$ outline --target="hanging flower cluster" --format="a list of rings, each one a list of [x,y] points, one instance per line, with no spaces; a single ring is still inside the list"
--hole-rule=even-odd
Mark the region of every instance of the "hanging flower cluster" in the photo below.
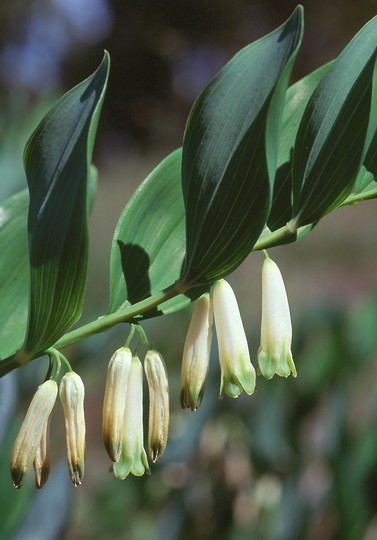
[[[156,463],[163,454],[167,443],[169,424],[169,390],[166,366],[160,353],[150,348],[144,332],[139,325],[133,325],[125,346],[118,349],[111,358],[108,367],[103,406],[102,434],[105,447],[112,462],[112,470],[117,478],[124,479],[130,474],[140,476],[150,472],[147,453],[144,447],[143,408],[143,374],[145,371],[149,395],[148,450],[151,461]],[[197,410],[202,400],[208,374],[214,323],[216,328],[221,376],[219,397],[226,395],[236,398],[244,391],[249,395],[254,392],[256,383],[256,370],[251,362],[247,339],[234,292],[226,280],[220,279],[214,283],[211,293],[204,293],[196,302],[184,347],[182,362],[180,399],[182,407]],[[70,476],[75,486],[80,485],[83,479],[85,447],[84,384],[78,374],[72,371],[66,359],[57,351],[51,348],[51,355],[59,364],[53,375],[40,385],[33,398],[13,447],[10,466],[13,480],[17,489],[22,486],[27,469],[34,463],[36,485],[39,489],[47,481],[50,465],[48,434],[51,414],[59,391],[65,417],[68,465]],[[268,380],[275,374],[282,376],[297,375],[291,352],[292,331],[288,302],[283,280],[277,265],[265,254],[262,272],[262,309],[261,340],[258,355],[259,370]],[[140,332],[141,342],[149,348],[142,363],[136,351],[132,352],[129,346],[136,328]],[[68,366],[68,371],[61,379],[59,389],[57,381],[60,370],[60,359]]]
[[[181,404],[183,408],[197,409],[202,399],[208,373],[212,336],[213,313],[217,333],[219,360],[221,371],[220,398],[225,394],[236,398],[243,391],[250,395],[254,392],[256,381],[256,371],[251,362],[247,340],[236,298],[232,289],[228,282],[222,279],[214,284],[212,295],[205,293],[199,298],[193,313],[184,348],[181,377]],[[268,380],[275,374],[282,376],[297,375],[291,352],[292,331],[288,301],[283,280],[278,266],[266,254],[262,270],[262,310],[261,341],[258,353],[258,362],[260,371]]]
[[[22,488],[27,470],[34,464],[36,488],[41,488],[47,481],[50,469],[49,426],[51,415],[58,393],[58,385],[54,376],[39,386],[31,402],[14,444],[11,455],[10,468],[13,481],[16,488]],[[75,486],[81,485],[84,473],[85,438],[84,397],[85,392],[83,382],[78,374],[70,370],[61,378],[59,393],[65,418],[67,455],[68,459],[68,466],[71,479]]]
[[[112,470],[117,478],[124,479],[130,473],[139,476],[150,472],[143,439],[143,367],[138,355],[133,355],[129,347],[122,347],[116,351],[109,362],[103,409],[103,424],[102,428],[104,444],[113,463]],[[144,360],[144,368],[147,378],[149,393],[149,421],[148,442],[149,454],[153,462],[157,462],[165,450],[168,435],[169,415],[169,396],[167,375],[164,361],[161,355],[155,350],[148,350]]]

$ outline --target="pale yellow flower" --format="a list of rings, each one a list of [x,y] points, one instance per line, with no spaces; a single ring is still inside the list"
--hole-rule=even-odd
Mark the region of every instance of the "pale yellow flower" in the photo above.
[[[86,429],[85,425],[84,404],[85,389],[81,378],[77,373],[70,371],[65,374],[61,381],[59,393],[64,412],[65,419],[68,466],[71,479],[75,486],[81,485],[84,474],[85,444],[85,435]]]
[[[23,483],[26,472],[35,459],[40,443],[42,437],[47,425],[51,413],[56,400],[58,388],[56,382],[52,380],[48,380],[39,386],[31,402],[14,444],[11,455],[10,466],[13,481],[16,488],[21,488]]]
[[[184,347],[181,371],[181,385],[180,398],[182,407],[196,410],[201,403],[205,388],[208,373],[212,338],[213,316],[213,311],[212,302],[209,293],[205,293],[196,301]]]
[[[263,264],[262,271],[262,307],[261,340],[260,347],[258,353],[258,361],[261,373],[268,379],[272,378],[275,373],[280,376],[286,377],[292,374],[295,378],[297,375],[291,352],[292,330],[288,300],[282,276],[278,267],[275,262],[268,257],[266,257]]]
[[[169,391],[167,375],[165,364],[161,355],[156,350],[149,350],[145,356],[144,365],[149,391],[149,418],[148,441],[149,452],[153,462],[157,462],[163,454],[167,443],[169,424]]]
[[[143,368],[139,358],[133,355],[127,383],[126,394],[126,403],[122,433],[122,446],[120,456],[117,462],[113,463],[113,470],[116,477],[120,479],[126,478],[129,473],[140,476],[149,471],[149,467],[146,453],[143,444]]]
[[[230,285],[223,278],[215,283],[213,290],[213,298],[214,314],[218,344],[221,373],[220,398],[225,393],[232,397],[237,397],[244,389],[248,394],[252,394],[255,388],[255,369],[251,363],[247,340],[241,318],[236,298]]]
[[[38,489],[42,488],[44,486],[48,479],[50,471],[50,450],[49,431],[51,415],[48,419],[39,444],[37,450],[33,464],[35,473],[35,484]]]
[[[132,354],[129,348],[123,347],[115,352],[111,358],[108,366],[103,408],[103,415],[102,430],[103,440],[107,451],[110,457],[114,461],[118,461],[121,452],[122,438],[122,433],[124,422],[124,414],[126,406],[126,388],[132,361]]]

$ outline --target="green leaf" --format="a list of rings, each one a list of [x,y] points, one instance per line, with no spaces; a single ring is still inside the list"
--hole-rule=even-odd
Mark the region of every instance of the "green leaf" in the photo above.
[[[30,195],[28,223],[30,270],[30,294],[28,326],[23,349],[24,360],[52,345],[80,317],[85,286],[88,251],[88,218],[87,185],[96,128],[103,99],[109,70],[109,56],[105,52],[105,57],[97,70],[87,79],[71,90],[61,98],[45,117],[30,138],[25,148],[24,161]]]
[[[0,205],[0,251],[2,255],[0,259],[0,308],[0,360],[12,355],[22,347],[27,326],[29,283],[29,262],[27,240],[27,217],[29,202],[28,190],[24,189],[7,200]],[[96,170],[92,166],[88,194],[88,201],[90,212],[93,205],[96,188]]]
[[[5,358],[13,354],[21,347],[25,333],[27,318],[28,292],[29,282],[29,268],[27,246],[27,213],[29,198],[26,189],[8,199],[0,205],[0,297],[0,359]]]
[[[195,103],[187,124],[183,146],[182,169],[182,181],[186,213],[187,256],[182,279],[188,283],[209,282],[226,275],[236,268],[249,253],[264,227],[270,206],[271,188],[276,166],[279,128],[288,78],[302,37],[302,8],[298,7],[286,23],[273,32],[241,50],[216,76],[203,91]]]
[[[293,157],[293,222],[296,227],[316,221],[339,205],[351,191],[364,157],[366,139],[371,108],[371,96],[373,73],[376,56],[377,32],[377,17],[375,17],[356,35],[333,64],[322,80],[310,99],[299,128]]]
[[[283,226],[291,219],[292,213],[292,155],[298,128],[308,102],[311,96],[329,68],[331,64],[329,63],[322,66],[293,85],[287,90],[283,114],[282,127],[279,145],[279,149],[274,187],[272,204],[268,221],[268,226],[272,231]]]
[[[370,171],[374,178],[377,179],[377,130],[376,130],[373,138],[372,139],[369,147],[367,153],[364,163],[367,170]]]
[[[368,193],[368,192],[377,189],[377,182],[375,181],[374,176],[371,172],[367,170],[365,166],[363,165],[360,170],[355,183],[354,194]]]
[[[150,174],[139,187],[125,208],[118,222],[113,239],[110,266],[110,296],[109,313],[115,312],[165,289],[179,278],[185,254],[185,216],[181,186],[181,148],[165,158]],[[140,316],[140,319],[174,311],[186,306],[201,293],[199,289],[196,293],[178,296],[166,302],[154,310]]]

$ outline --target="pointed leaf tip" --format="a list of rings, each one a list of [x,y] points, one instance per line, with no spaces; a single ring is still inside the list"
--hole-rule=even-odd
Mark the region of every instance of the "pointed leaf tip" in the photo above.
[[[26,144],[24,155],[24,162],[30,196],[28,220],[30,270],[30,293],[28,326],[24,346],[27,356],[40,352],[52,345],[80,317],[85,286],[88,251],[88,219],[87,186],[95,134],[101,107],[104,97],[109,70],[109,55],[105,52],[102,62],[92,75],[62,96],[42,120]]]

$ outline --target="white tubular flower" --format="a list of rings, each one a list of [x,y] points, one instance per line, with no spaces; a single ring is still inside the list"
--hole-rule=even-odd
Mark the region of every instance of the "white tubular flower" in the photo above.
[[[261,372],[267,379],[272,378],[275,373],[280,376],[286,377],[292,374],[295,378],[297,374],[293,360],[291,350],[292,331],[289,307],[288,301],[284,284],[280,271],[276,263],[268,257],[264,260],[262,271],[262,307],[261,340],[260,347],[258,353],[258,361]]]
[[[204,392],[208,373],[212,338],[213,314],[213,309],[211,299],[209,293],[205,293],[196,301],[184,347],[181,372],[181,384],[180,399],[182,408],[189,408],[194,411],[200,406]]]
[[[140,476],[149,471],[147,456],[143,444],[143,369],[139,358],[135,356],[132,359],[131,367],[128,379],[126,393],[126,406],[124,416],[124,422],[122,432],[122,444],[121,453],[118,461],[113,464],[113,470],[116,477],[123,480],[130,472],[136,476]]]
[[[37,450],[33,464],[35,473],[35,484],[38,489],[42,488],[44,486],[48,479],[50,471],[50,451],[49,430],[51,415],[48,419],[39,444]]]
[[[120,456],[122,441],[122,433],[124,421],[124,414],[126,406],[126,393],[127,383],[132,361],[132,354],[129,348],[123,347],[116,351],[109,361],[103,407],[103,413],[102,434],[105,447],[112,461],[117,462]]]
[[[149,350],[145,356],[144,365],[149,391],[149,418],[148,441],[149,452],[153,462],[157,462],[163,454],[167,443],[169,424],[169,391],[167,375],[165,364],[161,355],[156,350]]]
[[[26,472],[34,460],[51,413],[56,400],[58,388],[56,382],[52,380],[48,380],[39,386],[31,402],[14,444],[11,455],[10,466],[12,478],[16,488],[21,488],[23,483]]]
[[[77,486],[81,484],[84,474],[85,444],[85,431],[86,433],[84,410],[84,403],[85,389],[81,378],[77,373],[70,371],[65,374],[61,381],[59,393],[64,412],[65,420],[68,466],[71,479],[74,485]]]
[[[230,285],[223,278],[215,283],[213,290],[214,315],[218,342],[221,375],[220,398],[225,393],[232,397],[237,397],[244,389],[250,396],[255,388],[255,369],[251,363],[247,341],[240,314],[236,298]]]

